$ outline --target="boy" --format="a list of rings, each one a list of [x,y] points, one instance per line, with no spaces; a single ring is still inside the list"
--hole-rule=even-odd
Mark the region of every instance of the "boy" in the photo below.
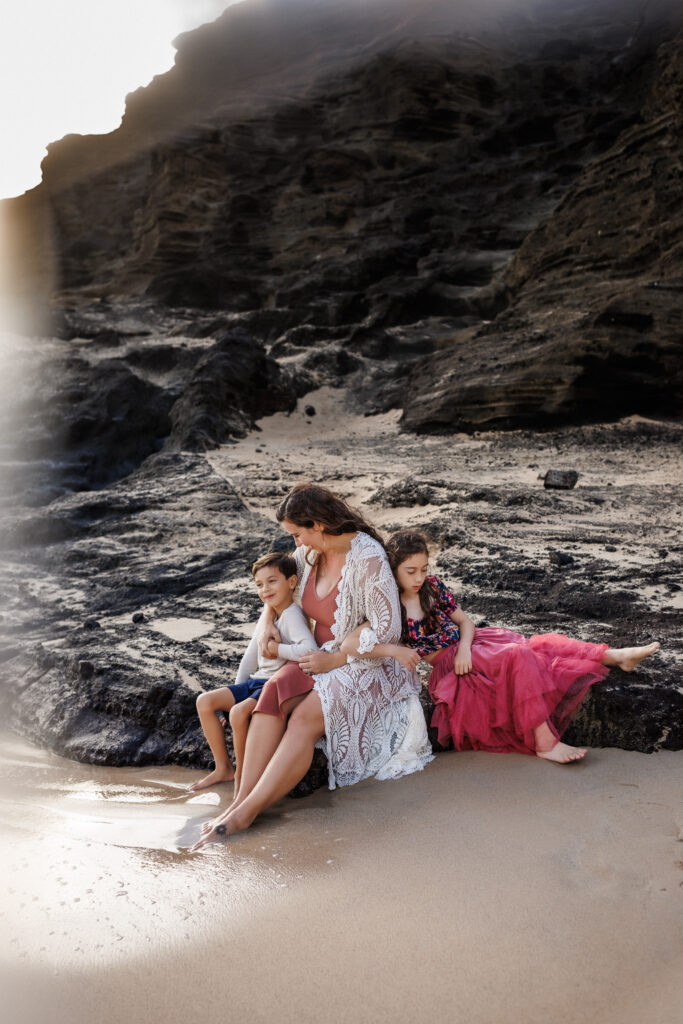
[[[192,792],[235,778],[235,796],[238,792],[247,732],[250,719],[265,682],[289,660],[297,661],[304,653],[318,649],[303,611],[292,599],[297,585],[296,563],[290,556],[277,552],[271,552],[258,559],[253,565],[251,570],[258,594],[264,604],[272,608],[276,616],[274,624],[280,633],[282,641],[276,645],[272,640],[268,649],[268,657],[260,656],[258,645],[260,622],[240,663],[234,684],[200,694],[196,702],[201,725],[214,757],[215,768],[209,775],[188,787]],[[222,726],[216,714],[217,710],[229,712],[235,758],[235,770],[228,758]]]

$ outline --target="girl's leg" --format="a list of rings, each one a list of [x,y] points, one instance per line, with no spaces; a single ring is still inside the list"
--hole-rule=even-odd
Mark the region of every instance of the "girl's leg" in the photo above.
[[[316,742],[324,733],[324,721],[319,696],[314,692],[310,692],[293,712],[284,736],[258,782],[249,795],[236,806],[228,809],[223,815],[211,822],[199,841],[192,849],[197,850],[206,843],[220,837],[247,828],[260,813],[287,794],[302,778],[310,766]],[[215,828],[224,826],[225,831],[217,833]],[[248,744],[254,724],[249,729]]]
[[[537,756],[555,763],[565,764],[582,759],[587,754],[587,748],[577,748],[561,742],[546,722],[534,729],[534,736]]]
[[[537,756],[558,763],[568,763],[582,759],[587,752],[586,748],[578,748],[570,746],[559,741],[547,722],[534,730]],[[645,646],[617,649],[608,649],[604,654],[600,662],[607,666],[618,666],[624,671],[629,672],[636,668],[639,662],[659,649],[660,645],[658,641]]]
[[[258,712],[253,714],[246,738],[246,747],[243,760],[244,767],[240,773],[239,787],[233,799],[230,810],[234,808],[250,794],[258,782],[275,752],[285,732],[288,717],[296,706],[303,701],[306,695],[301,695],[287,699],[281,706],[283,718]]]
[[[232,732],[235,763],[235,786],[233,803],[237,797],[240,785],[242,767],[248,728],[252,714],[257,702],[255,698],[248,698],[234,705],[230,711],[229,718]]]
[[[617,649],[608,649],[605,653],[602,659],[603,664],[609,666],[618,666],[624,671],[628,672],[633,671],[641,660],[657,651],[660,647],[660,642],[654,642],[649,645]]]
[[[194,792],[211,786],[221,782],[233,780],[234,770],[227,753],[224,731],[216,716],[217,710],[230,711],[234,704],[234,697],[229,688],[224,687],[219,689],[203,693],[198,696],[196,704],[201,726],[214,758],[215,766],[213,771],[197,782],[189,786],[189,790]]]

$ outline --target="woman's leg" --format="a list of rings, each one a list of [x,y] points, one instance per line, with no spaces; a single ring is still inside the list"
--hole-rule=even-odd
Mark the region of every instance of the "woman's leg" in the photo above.
[[[221,710],[229,712],[235,703],[233,695],[229,688],[224,687],[219,689],[203,693],[198,696],[196,704],[201,726],[214,758],[215,766],[213,771],[197,782],[189,786],[189,790],[194,792],[234,778],[234,770],[227,753],[224,731],[216,715],[216,711]]]
[[[316,742],[324,733],[324,721],[320,700],[316,692],[310,692],[292,714],[285,734],[257,784],[249,795],[236,806],[230,808],[220,817],[211,822],[199,841],[192,849],[197,850],[206,843],[215,839],[247,828],[260,813],[287,794],[303,777],[310,766]],[[250,737],[255,721],[248,732]],[[217,826],[225,831],[216,832]]]
[[[233,746],[235,761],[235,786],[233,803],[236,799],[239,791],[246,740],[251,716],[257,702],[255,698],[247,698],[231,708],[229,716],[233,739]]]
[[[290,698],[281,705],[282,717],[258,712],[253,714],[246,738],[242,770],[240,775],[239,788],[234,797],[230,809],[234,809],[244,798],[250,794],[258,782],[279,745],[285,732],[288,716],[299,703],[304,699],[305,695]]]
[[[239,794],[235,796],[233,803],[241,799],[254,788],[275,752],[284,734],[286,723],[284,719],[277,716],[258,712],[254,712],[246,736],[240,777]]]

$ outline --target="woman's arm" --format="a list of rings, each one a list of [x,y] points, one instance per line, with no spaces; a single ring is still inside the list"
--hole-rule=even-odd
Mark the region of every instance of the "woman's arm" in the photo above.
[[[308,653],[301,657],[298,662],[300,669],[310,675],[332,671],[346,664],[348,660],[347,654],[340,652],[330,652],[323,650],[316,650]]]
[[[415,669],[421,660],[421,656],[415,650],[403,645],[377,643],[370,652],[366,653],[363,657],[374,659],[379,658],[391,657],[411,671]],[[367,620],[350,633],[342,642],[339,650],[346,655],[359,656],[358,647],[362,630],[372,628]]]
[[[420,656],[415,652],[400,645],[401,629],[401,616],[398,589],[385,554],[379,552],[365,559],[362,599],[367,619],[356,627],[342,642],[341,649],[348,653],[359,657],[373,659],[391,657],[412,671],[420,660]]]
[[[454,672],[457,674],[468,674],[472,669],[471,646],[475,631],[475,627],[473,622],[461,608],[457,608],[448,615],[454,623],[457,624],[460,630],[460,638],[457,652],[454,661]]]

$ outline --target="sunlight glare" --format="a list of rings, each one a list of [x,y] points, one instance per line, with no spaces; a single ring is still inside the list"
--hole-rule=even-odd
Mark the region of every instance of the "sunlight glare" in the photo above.
[[[15,1],[3,13],[3,31],[0,37],[0,64],[3,76],[0,104],[0,129],[11,144],[5,147],[0,174],[0,198],[16,196],[40,183],[40,166],[47,144],[71,133],[104,133],[114,130],[120,122],[126,95],[172,67],[175,53],[172,41],[179,33],[216,18],[230,4],[230,0],[108,0],[70,0],[57,4],[52,0],[35,0],[21,4]]]

